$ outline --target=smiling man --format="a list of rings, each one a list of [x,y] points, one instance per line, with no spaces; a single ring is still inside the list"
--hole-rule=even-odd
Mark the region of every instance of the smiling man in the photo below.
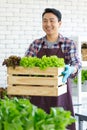
[[[56,9],[52,8],[46,8],[43,13],[42,16],[42,27],[44,31],[46,34],[45,36],[39,39],[34,40],[30,45],[25,54],[27,56],[36,56],[40,58],[44,55],[49,56],[55,55],[59,57],[60,58],[64,58],[65,63],[65,65],[66,63],[64,72],[62,72],[63,76],[62,82],[63,80],[64,83],[67,82],[67,93],[64,94],[60,96],[56,97],[52,97],[36,96],[31,96],[31,102],[35,105],[43,109],[48,113],[50,112],[50,108],[53,107],[62,107],[66,110],[67,110],[71,111],[72,115],[73,116],[74,116],[73,107],[71,92],[71,87],[70,78],[74,78],[78,73],[81,67],[81,63],[78,57],[76,45],[73,41],[66,37],[63,37],[59,32],[59,28],[60,28],[62,23],[61,20],[62,16],[60,11]],[[74,123],[67,128],[70,130],[76,130],[75,125]]]
[[[61,16],[60,12],[57,11],[56,13],[55,11],[57,10],[54,10],[55,15],[54,13],[53,15],[53,13],[49,12],[49,9],[47,14],[45,11],[42,16],[42,25],[43,29],[46,33],[46,39],[50,42],[56,42],[58,39],[58,31],[61,25]],[[57,16],[55,14],[57,13],[58,13]]]

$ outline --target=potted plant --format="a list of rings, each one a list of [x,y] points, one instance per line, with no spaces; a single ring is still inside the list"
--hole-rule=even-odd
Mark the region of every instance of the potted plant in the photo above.
[[[83,85],[86,80],[87,82],[87,70],[82,70],[81,73],[81,82]],[[77,77],[73,80],[76,85],[78,81],[78,78]]]
[[[81,47],[82,59],[83,61],[87,61],[87,42],[83,42]]]
[[[4,99],[0,99],[0,130],[66,130],[67,125],[69,125],[75,122],[75,118],[72,117],[70,111],[67,111],[62,108],[52,108],[50,109],[50,113],[48,114],[43,110],[42,109],[37,107],[30,103],[29,99],[21,98],[16,98],[18,97],[11,98],[5,97]]]

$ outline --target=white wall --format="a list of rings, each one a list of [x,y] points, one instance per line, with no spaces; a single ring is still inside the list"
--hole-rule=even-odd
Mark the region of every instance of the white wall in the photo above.
[[[42,31],[41,24],[41,15],[45,7],[53,7],[59,9],[62,13],[63,17],[62,21],[63,23],[61,28],[60,31],[63,35],[68,36],[72,36],[85,35],[86,37],[87,31],[87,0],[44,0],[0,0],[0,87],[7,87],[7,84],[6,67],[2,65],[3,60],[9,56],[12,55],[24,56],[25,51],[29,45],[32,41],[33,40],[42,36],[43,36],[44,32]]]

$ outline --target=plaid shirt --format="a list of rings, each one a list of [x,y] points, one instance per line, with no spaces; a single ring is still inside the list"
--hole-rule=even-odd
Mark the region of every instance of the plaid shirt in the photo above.
[[[65,58],[66,59],[68,60],[70,65],[75,66],[78,70],[79,71],[82,65],[81,66],[81,62],[78,56],[77,51],[76,44],[72,41],[74,40],[67,39],[69,38],[63,37],[60,33],[59,35],[59,39],[58,43],[52,45],[51,48],[59,48],[59,43],[61,43],[61,47],[63,54],[64,52]],[[37,39],[31,44],[30,45],[25,54],[27,56],[34,56],[32,57],[37,56],[37,54],[41,48],[43,44],[43,48],[48,48],[48,46],[45,40],[45,37],[47,36],[42,37],[44,38]]]

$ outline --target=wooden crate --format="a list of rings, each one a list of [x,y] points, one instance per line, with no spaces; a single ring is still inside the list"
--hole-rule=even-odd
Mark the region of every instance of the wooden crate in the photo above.
[[[7,89],[2,87],[0,89],[0,98],[4,98],[4,96],[7,92]]]
[[[65,68],[50,67],[45,70],[41,70],[37,67],[32,68],[16,67],[14,70],[12,67],[8,67],[7,70],[8,78],[7,78],[8,83],[7,92],[8,95],[22,95],[43,96],[58,96],[67,92],[67,88],[66,84],[63,84],[62,82],[62,78],[61,73],[64,69]]]
[[[82,59],[83,61],[87,61],[87,48],[82,48],[81,51],[82,55]]]

